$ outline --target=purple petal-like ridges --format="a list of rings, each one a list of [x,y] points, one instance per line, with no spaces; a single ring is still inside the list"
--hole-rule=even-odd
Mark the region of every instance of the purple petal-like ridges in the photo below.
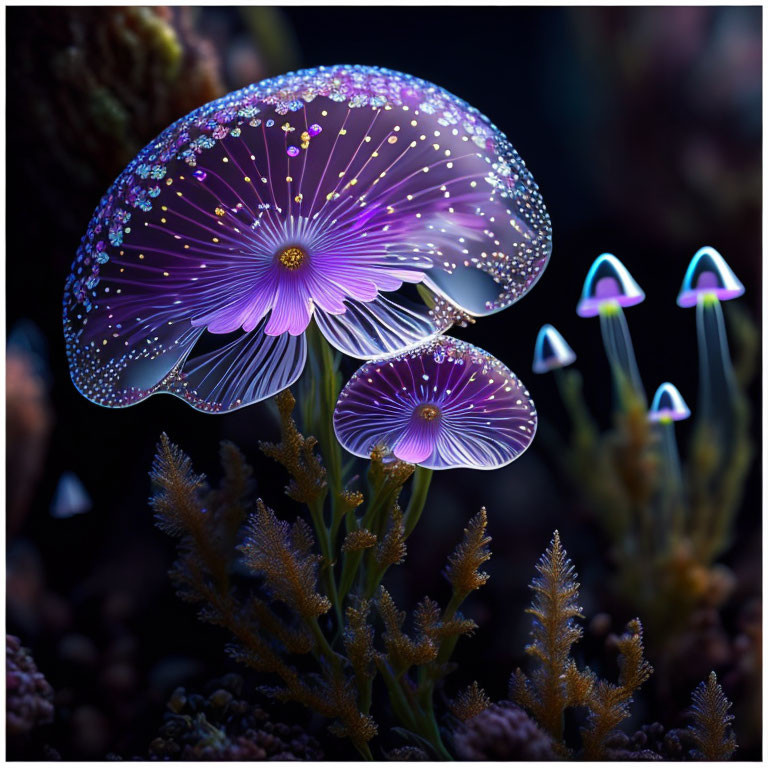
[[[493,469],[513,461],[529,446],[535,433],[537,420],[534,406],[529,394],[515,374],[490,354],[469,344],[447,337],[441,337],[397,357],[365,363],[354,375],[342,391],[334,413],[334,428],[340,443],[353,454],[366,458],[374,448],[385,448],[401,459],[435,469],[462,467]]]

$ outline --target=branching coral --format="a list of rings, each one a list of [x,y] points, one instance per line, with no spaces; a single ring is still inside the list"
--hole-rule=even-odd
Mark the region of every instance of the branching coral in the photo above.
[[[251,474],[241,465],[238,453],[226,448],[222,450],[222,461],[228,468],[221,488],[210,492],[203,477],[194,473],[189,458],[163,434],[151,475],[156,489],[151,501],[161,529],[180,539],[180,556],[171,574],[182,598],[201,605],[200,618],[228,628],[238,641],[230,650],[235,658],[257,670],[278,676],[282,683],[270,691],[278,699],[299,702],[337,721],[337,726],[363,753],[377,729],[371,717],[358,711],[354,693],[343,673],[342,660],[330,647],[316,620],[331,607],[329,600],[316,592],[315,574],[318,556],[310,554],[313,538],[305,523],[295,523],[293,527],[280,520],[260,500],[250,521],[248,537],[242,547],[249,567],[263,575],[272,596],[296,610],[297,624],[287,624],[259,596],[237,597],[229,579],[236,551],[233,540],[219,535],[219,521],[225,522],[225,529],[233,530],[232,517],[238,517],[238,528],[244,521],[245,504],[232,482],[237,477],[244,492],[249,484],[241,482]],[[275,640],[285,654],[314,654],[322,664],[319,678],[304,678],[276,649]],[[210,504],[221,498],[235,499],[237,503],[223,507],[231,517],[207,513]]]
[[[574,567],[561,544],[559,534],[556,530],[549,547],[536,566],[539,575],[530,583],[534,594],[532,607],[527,611],[533,615],[532,641],[525,650],[538,664],[530,678],[519,669],[510,681],[511,696],[533,715],[543,728],[554,738],[562,753],[568,752],[563,739],[565,710],[574,707],[587,708],[587,725],[582,730],[583,755],[587,759],[604,758],[606,739],[628,715],[634,692],[651,676],[652,668],[644,658],[641,623],[636,619],[628,624],[626,633],[614,641],[619,653],[619,682],[615,684],[599,679],[588,669],[580,670],[571,656],[572,647],[582,636],[582,630],[575,622],[575,618],[583,618],[578,603],[578,584]]]
[[[582,739],[585,759],[597,759],[604,756],[606,738],[630,715],[629,707],[632,702],[634,693],[651,676],[653,669],[645,659],[642,638],[642,628],[638,619],[629,622],[626,633],[616,639],[616,646],[619,652],[619,663],[620,671],[618,685],[600,680],[595,681],[585,702],[589,711],[587,727],[582,730]]]
[[[715,673],[711,672],[706,682],[701,682],[692,695],[691,715],[693,722],[689,729],[696,745],[692,755],[698,759],[710,761],[724,761],[730,759],[737,747],[736,741],[731,728],[731,723],[734,719],[730,711],[732,705],[723,692]]]
[[[557,740],[562,739],[564,711],[568,707],[585,704],[591,694],[593,683],[592,676],[580,673],[570,656],[571,646],[582,637],[583,632],[575,622],[575,618],[583,618],[578,603],[578,585],[574,568],[561,544],[559,533],[555,531],[551,544],[536,566],[539,575],[530,585],[534,593],[532,606],[527,611],[533,615],[532,641],[525,649],[539,664],[530,679],[519,669],[511,682],[513,698],[532,713],[539,723]]]
[[[260,446],[263,452],[283,465],[290,475],[290,481],[286,489],[286,494],[297,502],[309,504],[317,499],[324,491],[326,487],[325,476],[326,472],[315,452],[317,441],[314,437],[305,438],[298,430],[292,416],[295,405],[295,399],[289,390],[285,390],[275,397],[281,420],[281,441],[277,443],[261,442]]]
[[[277,518],[274,513],[259,498],[256,512],[249,520],[245,543],[239,547],[245,557],[245,563],[253,572],[264,576],[267,588],[274,598],[284,603],[305,619],[313,619],[326,613],[332,606],[328,598],[318,593],[316,575],[319,556],[312,554],[314,538],[304,522],[299,519],[291,526]]]
[[[234,445],[222,444],[223,481],[216,489],[192,469],[190,459],[163,434],[152,471],[155,492],[151,500],[161,528],[180,540],[179,557],[171,574],[182,598],[199,605],[201,619],[226,627],[236,638],[228,651],[236,659],[277,681],[261,689],[280,701],[295,701],[329,719],[332,733],[348,740],[366,757],[373,757],[369,744],[380,728],[371,713],[377,679],[387,691],[391,712],[420,755],[450,758],[434,712],[435,685],[450,671],[449,659],[459,638],[476,630],[475,623],[458,612],[465,599],[490,578],[481,568],[490,557],[486,512],[482,508],[468,523],[444,570],[453,592],[445,609],[427,596],[409,613],[400,609],[380,578],[405,557],[404,516],[397,500],[411,472],[407,466],[374,455],[368,478],[374,495],[368,503],[360,492],[343,491],[336,499],[348,531],[340,543],[322,514],[312,514],[314,531],[300,516],[290,525],[258,498],[252,503],[251,471]],[[518,670],[510,682],[511,695],[522,709],[508,702],[494,705],[476,681],[448,703],[455,725],[451,744],[461,758],[478,759],[548,759],[573,755],[586,759],[687,753],[709,759],[727,759],[735,748],[729,704],[713,675],[693,693],[693,725],[687,732],[669,732],[653,749],[640,746],[617,729],[629,716],[634,695],[653,672],[644,655],[642,626],[637,618],[629,623],[624,634],[610,639],[619,656],[619,681],[611,683],[575,663],[571,649],[581,638],[578,577],[556,530],[532,580],[532,639],[525,651],[537,664],[529,676]],[[292,474],[287,493],[305,499],[309,508],[325,495],[323,466],[312,439],[303,437],[291,418],[292,397],[281,401],[283,440],[266,451],[279,458]],[[338,581],[332,566],[337,549],[348,565],[358,555],[345,599],[331,598],[319,583],[319,566],[325,562],[326,583]],[[586,711],[580,747],[566,743],[565,716],[570,708]],[[239,584],[232,570],[238,552],[260,586]],[[333,561],[315,552],[319,524],[334,555]],[[300,672],[293,658],[304,656]],[[220,741],[227,750],[241,747]]]
[[[453,715],[462,721],[468,721],[487,709],[491,705],[491,701],[483,689],[482,689],[475,680],[472,684],[458,694],[450,703],[450,708]]]
[[[368,495],[353,489],[329,493],[328,476],[314,437],[304,437],[293,420],[294,398],[288,390],[278,397],[281,431],[279,442],[261,444],[264,452],[288,470],[287,496],[307,506],[312,526],[299,516],[292,524],[283,519],[260,498],[253,499],[252,472],[235,446],[223,444],[220,453],[225,476],[217,489],[194,471],[190,459],[163,434],[151,473],[155,490],[151,502],[160,528],[179,540],[179,556],[171,575],[181,598],[199,606],[201,619],[228,629],[236,640],[228,649],[235,659],[276,680],[262,688],[278,700],[298,702],[331,720],[331,732],[350,741],[364,757],[372,757],[369,743],[379,729],[372,715],[373,685],[378,678],[388,693],[392,712],[412,741],[442,758],[451,757],[443,743],[434,710],[435,685],[450,671],[449,659],[459,637],[473,633],[477,625],[458,611],[465,599],[489,579],[480,569],[490,556],[485,509],[469,521],[463,538],[449,559],[445,572],[453,593],[445,610],[427,596],[409,613],[399,609],[389,591],[380,585],[388,570],[403,563],[407,553],[406,538],[425,505],[427,476],[418,474],[405,513],[398,500],[415,467],[374,452],[368,474]],[[465,694],[465,712],[479,711],[483,699],[479,690]],[[233,572],[238,553],[252,578],[246,586]],[[299,667],[294,656],[307,658]],[[304,671],[313,662],[314,672]]]

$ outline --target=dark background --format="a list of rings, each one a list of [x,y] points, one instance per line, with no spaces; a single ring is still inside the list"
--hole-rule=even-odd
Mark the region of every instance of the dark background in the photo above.
[[[694,407],[698,380],[694,312],[674,305],[683,274],[692,254],[705,243],[720,250],[748,290],[742,301],[758,323],[761,311],[761,8],[587,8],[335,7],[287,7],[254,37],[255,55],[235,57],[256,27],[237,9],[200,9],[193,18],[199,34],[213,41],[227,90],[244,85],[243,74],[270,76],[289,68],[341,63],[375,64],[421,76],[468,100],[506,133],[534,175],[551,216],[554,246],[550,264],[534,290],[515,306],[456,334],[494,353],[525,380],[543,420],[557,428],[564,418],[552,380],[529,372],[538,327],[548,321],[561,330],[577,353],[591,407],[609,424],[610,383],[596,320],[578,319],[574,310],[585,274],[594,258],[606,250],[620,257],[647,294],[647,302],[626,312],[647,391],[670,379]],[[35,103],[68,97],[53,77],[53,51],[69,44],[53,9],[10,9],[8,15],[7,328],[24,318],[34,321],[46,343],[50,437],[32,497],[10,531],[9,630],[21,636],[56,689],[68,692],[62,708],[88,723],[91,731],[62,739],[65,758],[144,753],[172,684],[191,684],[231,667],[223,652],[225,634],[195,621],[192,611],[174,598],[165,573],[173,557],[172,545],[151,523],[148,472],[159,432],[165,431],[192,455],[197,469],[215,475],[218,440],[233,439],[255,465],[260,494],[291,515],[281,496],[282,478],[256,450],[257,440],[274,435],[274,419],[262,404],[225,416],[200,415],[173,397],[155,397],[127,410],[103,410],[79,396],[69,381],[61,330],[61,296],[69,265],[99,197],[119,171],[112,151],[89,147],[88,125],[78,126],[79,140],[57,141],[79,118],[59,106],[40,113]],[[437,472],[424,518],[409,543],[410,559],[391,579],[403,605],[411,605],[426,592],[443,600],[448,590],[439,573],[466,520],[482,503],[488,507],[494,554],[488,569],[493,577],[470,611],[481,627],[476,637],[460,643],[453,690],[477,678],[494,699],[505,698],[507,676],[520,662],[530,620],[523,615],[533,564],[557,526],[586,584],[599,577],[600,539],[583,528],[573,490],[557,472],[542,445],[537,442],[519,461],[498,472]],[[726,562],[756,557],[760,502],[759,476],[754,469],[738,528],[739,537]],[[91,512],[67,519],[53,519],[48,508],[64,471],[76,472],[93,501]],[[117,638],[132,646],[119,678],[108,661]],[[587,617],[602,610],[599,590],[586,590],[582,598]],[[33,13],[45,36],[22,55]],[[73,635],[92,656],[86,668],[72,655]],[[756,436],[760,417],[757,382],[752,393]],[[661,718],[669,713],[642,711],[641,719]],[[614,615],[615,630],[632,616]],[[686,701],[672,701],[668,712],[681,710]],[[140,139],[146,144],[165,123]],[[72,172],[78,161],[90,172]],[[126,705],[115,713],[115,697]]]

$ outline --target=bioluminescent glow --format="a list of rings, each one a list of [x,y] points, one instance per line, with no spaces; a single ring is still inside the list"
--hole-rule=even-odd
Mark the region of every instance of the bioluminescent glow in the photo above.
[[[570,365],[576,360],[576,355],[560,333],[550,324],[545,324],[540,329],[536,339],[532,368],[535,373],[544,373]]]
[[[599,316],[604,346],[609,360],[614,381],[615,396],[618,403],[626,403],[627,392],[634,392],[635,396],[645,403],[645,394],[627,324],[622,308],[639,304],[644,300],[645,294],[622,263],[613,254],[603,253],[593,263],[585,280],[580,301],[577,306],[577,314],[583,317]]]
[[[686,419],[690,417],[690,410],[678,389],[672,383],[666,382],[659,386],[655,394],[648,414],[649,420],[656,422],[678,421]]]
[[[744,294],[745,289],[723,257],[718,251],[708,245],[699,249],[693,257],[686,271],[680,291],[677,298],[678,305],[682,307],[689,307],[694,306],[704,297],[708,295],[717,297],[721,301],[734,299]]]
[[[109,407],[129,406],[157,392],[172,393],[202,411],[225,412],[259,401],[289,386],[300,376],[306,360],[305,330],[313,319],[327,340],[344,353],[364,359],[401,353],[470,318],[500,311],[521,298],[541,275],[551,252],[550,221],[534,179],[504,135],[482,114],[443,89],[411,76],[374,67],[340,66],[306,70],[268,80],[228,95],[181,118],[137,155],[104,196],[82,240],[64,294],[64,327],[69,365],[75,385],[90,400]]]
[[[627,307],[636,305],[645,300],[645,294],[622,263],[612,254],[604,253],[594,261],[585,280],[581,297],[577,306],[577,314],[582,317],[591,317],[600,314],[602,308],[609,306]]]
[[[342,391],[334,415],[336,437],[344,448],[355,455],[367,458],[375,448],[383,448],[399,459],[433,469],[465,468],[494,469],[509,463],[521,455],[530,444],[536,431],[537,415],[529,394],[516,375],[490,354],[476,347],[449,337],[440,338],[394,358],[368,362],[357,371]]]

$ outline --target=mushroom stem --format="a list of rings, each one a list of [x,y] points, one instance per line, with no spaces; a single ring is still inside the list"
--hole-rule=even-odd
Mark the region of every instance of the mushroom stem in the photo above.
[[[424,508],[433,474],[433,470],[421,466],[417,466],[414,475],[411,491],[411,496],[404,517],[404,522],[405,526],[404,535],[407,538],[414,529],[419,520]]]
[[[674,421],[668,419],[659,422],[657,426],[661,439],[661,458],[662,462],[661,473],[660,504],[662,517],[659,531],[666,541],[674,541],[680,538],[684,531],[685,523],[685,497],[681,465],[675,431]]]
[[[646,398],[636,361],[631,338],[623,311],[617,302],[606,302],[600,306],[600,320],[601,330],[604,346],[611,368],[614,385],[616,401],[620,408],[624,409],[633,395],[646,405]]]
[[[705,293],[699,296],[696,313],[698,346],[699,350],[699,406],[697,414],[697,425],[701,426],[706,424],[719,443],[719,455],[727,455],[733,436],[734,412],[736,407],[737,393],[735,378],[729,350],[721,303],[714,293]]]

